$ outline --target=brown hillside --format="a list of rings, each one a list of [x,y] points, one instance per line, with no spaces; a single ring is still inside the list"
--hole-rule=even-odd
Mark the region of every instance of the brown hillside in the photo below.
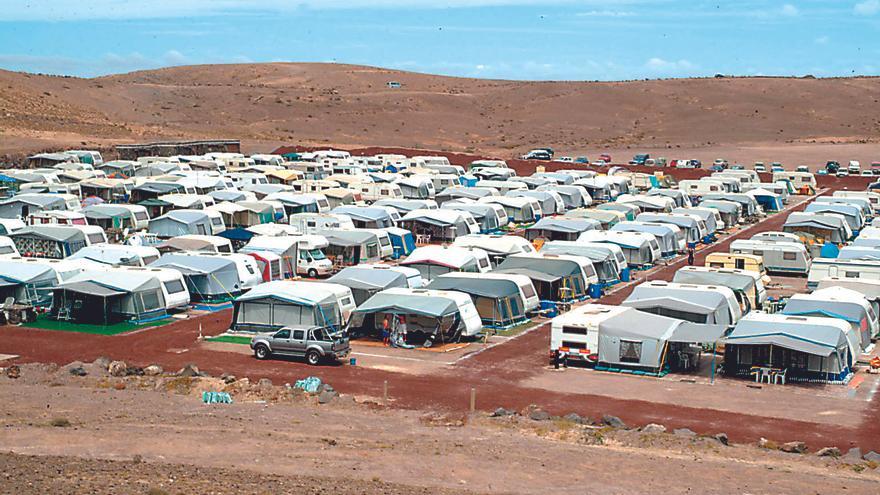
[[[880,78],[824,79],[762,78],[695,79],[621,82],[519,82],[455,78],[336,64],[256,64],[179,67],[89,79],[44,76],[0,71],[0,152],[25,151],[74,144],[105,145],[113,142],[162,138],[229,137],[268,143],[332,144],[340,146],[384,145],[460,151],[472,150],[507,156],[541,144],[564,150],[640,147],[651,149],[822,142],[873,142],[880,134]],[[404,84],[399,90],[385,87],[391,79]]]

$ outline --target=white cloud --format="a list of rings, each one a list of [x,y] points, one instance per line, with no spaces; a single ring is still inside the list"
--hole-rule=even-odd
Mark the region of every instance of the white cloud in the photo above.
[[[799,9],[795,6],[791,4],[784,4],[780,10],[781,15],[791,17],[799,15]]]
[[[166,52],[163,58],[167,65],[185,65],[189,63],[189,59],[179,51],[173,49]]]
[[[854,9],[854,13],[861,15],[874,15],[880,12],[880,0],[866,0],[855,4]]]
[[[690,71],[696,68],[694,64],[684,58],[676,61],[670,61],[657,57],[652,57],[645,64],[645,68],[646,68],[656,73],[665,73],[669,74],[676,73],[680,73]]]
[[[814,39],[814,43],[818,44],[823,45],[827,44],[830,40],[830,36],[824,35]]]

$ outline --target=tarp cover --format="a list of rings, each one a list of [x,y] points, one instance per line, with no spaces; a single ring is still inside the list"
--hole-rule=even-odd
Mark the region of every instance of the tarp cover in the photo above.
[[[431,291],[418,290],[417,292],[406,289],[390,289],[375,294],[356,309],[356,313],[368,313],[389,312],[405,314],[416,314],[434,317],[441,317],[458,312],[458,306],[453,299],[437,294]]]

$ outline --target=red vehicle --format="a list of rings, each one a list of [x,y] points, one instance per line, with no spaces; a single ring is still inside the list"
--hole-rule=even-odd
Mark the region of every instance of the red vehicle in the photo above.
[[[609,154],[602,154],[600,155],[599,156],[599,160],[605,161],[607,163],[611,163],[612,159],[611,155]]]

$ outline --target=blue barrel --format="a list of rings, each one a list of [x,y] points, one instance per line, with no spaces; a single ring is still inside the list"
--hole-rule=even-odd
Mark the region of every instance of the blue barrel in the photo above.
[[[626,267],[628,268],[625,268],[621,271],[620,278],[622,282],[629,282],[631,279],[630,268]]]
[[[349,362],[351,366],[355,366],[357,364],[357,360],[355,357],[351,357],[349,360]]]
[[[601,285],[597,284],[590,284],[588,291],[590,297],[594,299],[598,299],[602,297],[602,289]]]
[[[839,249],[837,245],[831,242],[826,242],[822,247],[820,253],[820,257],[825,258],[837,258],[839,255]]]

